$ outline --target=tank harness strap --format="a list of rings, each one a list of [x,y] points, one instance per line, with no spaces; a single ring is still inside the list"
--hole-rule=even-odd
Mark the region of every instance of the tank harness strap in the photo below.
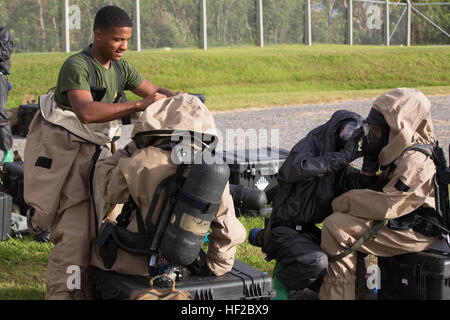
[[[94,145],[96,149],[91,161],[91,166],[89,174],[89,189],[90,195],[94,195],[93,188],[93,184],[95,167],[100,155],[101,151],[102,151],[102,147],[98,145]],[[98,227],[99,229],[98,223],[96,206],[93,204],[93,200],[91,200],[91,204],[93,208],[95,220],[95,227],[96,237],[98,234]]]
[[[179,165],[177,169],[176,173],[166,178],[160,182],[156,189],[150,206],[145,220],[145,225],[152,238],[156,232],[156,228],[159,223],[161,217],[161,213],[158,218],[158,221],[155,226],[151,221],[154,214],[155,209],[160,197],[162,190],[165,189],[166,193],[166,202],[169,198],[174,196],[178,190],[177,190],[181,185],[183,177],[184,169],[187,167],[184,165]]]
[[[134,210],[132,203],[135,203],[130,194],[129,199],[123,206],[121,212],[117,217],[116,219],[117,223],[118,226],[127,227],[130,221],[129,220],[132,210]]]
[[[94,68],[91,58],[87,52],[82,50],[81,55],[86,62],[88,66],[91,78],[91,82],[90,85],[92,87],[96,87],[97,85],[97,75]]]
[[[122,74],[118,65],[115,61],[111,61],[112,64],[115,69],[117,76],[117,82],[118,80],[117,87],[117,96],[114,102],[116,103],[121,101],[122,95],[122,86],[123,78]]]
[[[188,194],[180,190],[179,194],[178,195],[178,200],[180,200],[186,203],[191,205],[196,208],[208,214],[217,212],[220,206],[220,203],[215,203],[207,202],[190,194]]]

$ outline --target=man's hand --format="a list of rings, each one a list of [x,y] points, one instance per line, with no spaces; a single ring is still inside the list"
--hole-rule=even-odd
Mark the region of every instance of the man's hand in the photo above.
[[[168,97],[160,93],[157,92],[151,95],[150,95],[143,99],[141,104],[139,104],[139,110],[137,111],[142,111],[146,110],[146,108],[155,102],[159,100],[167,98]]]

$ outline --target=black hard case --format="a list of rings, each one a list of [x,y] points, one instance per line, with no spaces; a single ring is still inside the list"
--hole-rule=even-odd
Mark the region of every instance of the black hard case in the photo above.
[[[24,137],[26,137],[28,133],[30,124],[35,114],[39,109],[39,105],[37,104],[25,104],[19,106],[18,116],[19,122],[19,134]]]
[[[256,188],[265,191],[268,202],[272,202],[277,190],[278,183],[277,182],[278,172],[288,155],[289,151],[284,149],[268,148],[256,149],[238,150],[232,153],[226,151],[221,154],[222,157],[230,167],[230,183],[251,188]]]
[[[425,300],[450,300],[450,255],[444,253],[425,251],[426,252],[410,253],[388,258],[378,257],[378,263],[381,273],[381,285],[380,298],[388,300],[394,299]]]
[[[12,201],[12,197],[9,195],[5,193],[0,192],[0,241],[4,241],[8,240],[8,236],[10,233],[11,223]]]
[[[191,293],[194,300],[254,300],[258,299],[265,300],[271,299],[275,296],[275,292],[272,286],[272,278],[268,275],[249,266],[240,261],[236,260],[231,271],[219,277],[209,276],[196,276],[190,275],[176,282],[176,288]],[[121,300],[128,299],[131,293],[137,290],[149,287],[149,279],[144,277],[131,276],[109,271],[105,271],[96,269],[93,277],[95,289],[95,299],[102,300]]]

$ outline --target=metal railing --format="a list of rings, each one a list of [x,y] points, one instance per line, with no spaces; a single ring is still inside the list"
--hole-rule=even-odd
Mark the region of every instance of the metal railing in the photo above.
[[[415,7],[436,6],[448,6],[450,11],[450,3],[413,3],[408,0],[404,3],[398,2],[368,0],[354,0],[349,2],[349,21],[353,21],[353,3],[359,2],[360,3],[370,4],[369,8],[379,8],[371,12],[372,14],[370,17],[379,21],[378,25],[376,25],[376,29],[383,29],[383,38],[384,42],[382,44],[389,46],[394,35],[399,31],[401,22],[405,22],[404,31],[404,42],[406,46],[410,46],[411,44],[413,22],[412,21],[412,13],[416,13],[419,17],[424,19],[423,22],[428,23],[437,30],[447,37],[447,44],[449,44],[450,35],[443,28],[433,21]],[[391,18],[390,20],[392,6],[402,7],[401,13],[393,28],[391,30]],[[349,44],[353,45],[353,37],[354,33],[353,28],[353,23],[349,23]],[[384,7],[383,13],[380,8],[380,7]],[[447,20],[447,28],[449,22]]]
[[[400,24],[406,14],[406,36],[405,41],[407,46],[411,46],[411,28],[412,20],[411,15],[413,11],[450,39],[450,34],[417,9],[416,6],[433,6],[438,5],[450,7],[450,3],[416,3],[412,4],[410,0],[406,0],[406,3],[385,1],[369,0],[341,0],[348,3],[348,11],[347,20],[348,30],[347,43],[353,45],[353,3],[357,2],[375,4],[380,5],[369,7],[369,10],[372,9],[372,13],[369,17],[376,27],[384,29],[384,45],[389,46],[392,38],[399,28]],[[208,45],[208,5],[207,0],[200,0],[200,14],[199,47],[207,51]],[[255,0],[256,32],[255,42],[259,47],[264,47],[264,21],[263,17],[264,7],[264,0]],[[304,0],[305,12],[304,43],[310,47],[313,42],[312,9],[312,0]],[[136,31],[136,35],[134,38],[135,50],[140,51],[141,47],[140,18],[140,0],[134,0],[134,12]],[[403,6],[404,8],[391,33],[390,22],[390,6]],[[381,12],[379,6],[384,6],[384,21],[381,27]],[[65,43],[65,51],[70,51],[70,44],[67,40]],[[70,0],[63,0],[65,8]],[[65,34],[69,31],[66,23]],[[64,20],[67,21],[68,17]]]
[[[124,9],[132,17],[134,26],[130,49],[138,51],[148,48],[173,47],[196,47],[206,50],[210,47],[245,45],[254,45],[262,47],[268,44],[287,43],[305,44],[310,46],[314,43],[363,44],[385,45],[438,44],[450,44],[450,3],[438,2],[417,3],[409,0],[398,2],[386,0],[127,0],[0,0],[0,24],[11,30],[16,42],[16,52],[62,51],[67,52],[81,49],[93,40],[92,26],[95,12],[105,5],[114,4]]]

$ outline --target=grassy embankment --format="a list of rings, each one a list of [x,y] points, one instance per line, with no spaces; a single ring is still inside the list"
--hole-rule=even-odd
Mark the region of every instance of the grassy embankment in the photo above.
[[[299,46],[275,46],[262,49],[253,47],[243,48],[200,50],[172,50],[168,52],[161,50],[144,51],[140,53],[128,52],[126,56],[146,78],[158,85],[172,89],[206,93],[207,105],[213,110],[307,104],[375,97],[391,88],[400,87],[413,87],[421,89],[425,94],[450,94],[450,47],[376,47],[320,45],[311,47]],[[0,299],[43,299],[45,295],[45,273],[48,257],[52,246],[48,244],[38,244],[27,237],[23,240],[11,240],[0,243]],[[37,54],[15,54],[12,59],[13,69],[10,78],[14,87],[8,102],[9,109],[39,96],[55,85],[59,68],[68,54],[58,53]],[[266,262],[261,251],[246,242],[238,247],[237,258],[261,270],[269,272],[273,266],[273,262]],[[254,227],[262,227],[264,222],[261,218],[239,218],[248,231]],[[129,93],[128,99],[132,100],[138,98]]]
[[[226,110],[238,108],[263,107],[286,105],[297,105],[375,97],[391,88],[402,87],[413,87],[421,89],[425,94],[450,94],[450,47],[441,46],[425,47],[401,47],[318,45],[310,47],[297,45],[281,46],[210,49],[206,51],[196,49],[156,50],[147,50],[139,53],[127,52],[125,58],[134,64],[142,75],[157,85],[175,90],[183,90],[189,92],[200,92],[206,94],[208,107],[213,110]],[[35,99],[56,84],[59,68],[69,54],[61,53],[42,53],[40,54],[16,54],[12,56],[12,74],[10,78],[14,86],[8,102],[8,108],[16,107],[26,101]],[[130,101],[138,98],[132,94],[129,94]]]

